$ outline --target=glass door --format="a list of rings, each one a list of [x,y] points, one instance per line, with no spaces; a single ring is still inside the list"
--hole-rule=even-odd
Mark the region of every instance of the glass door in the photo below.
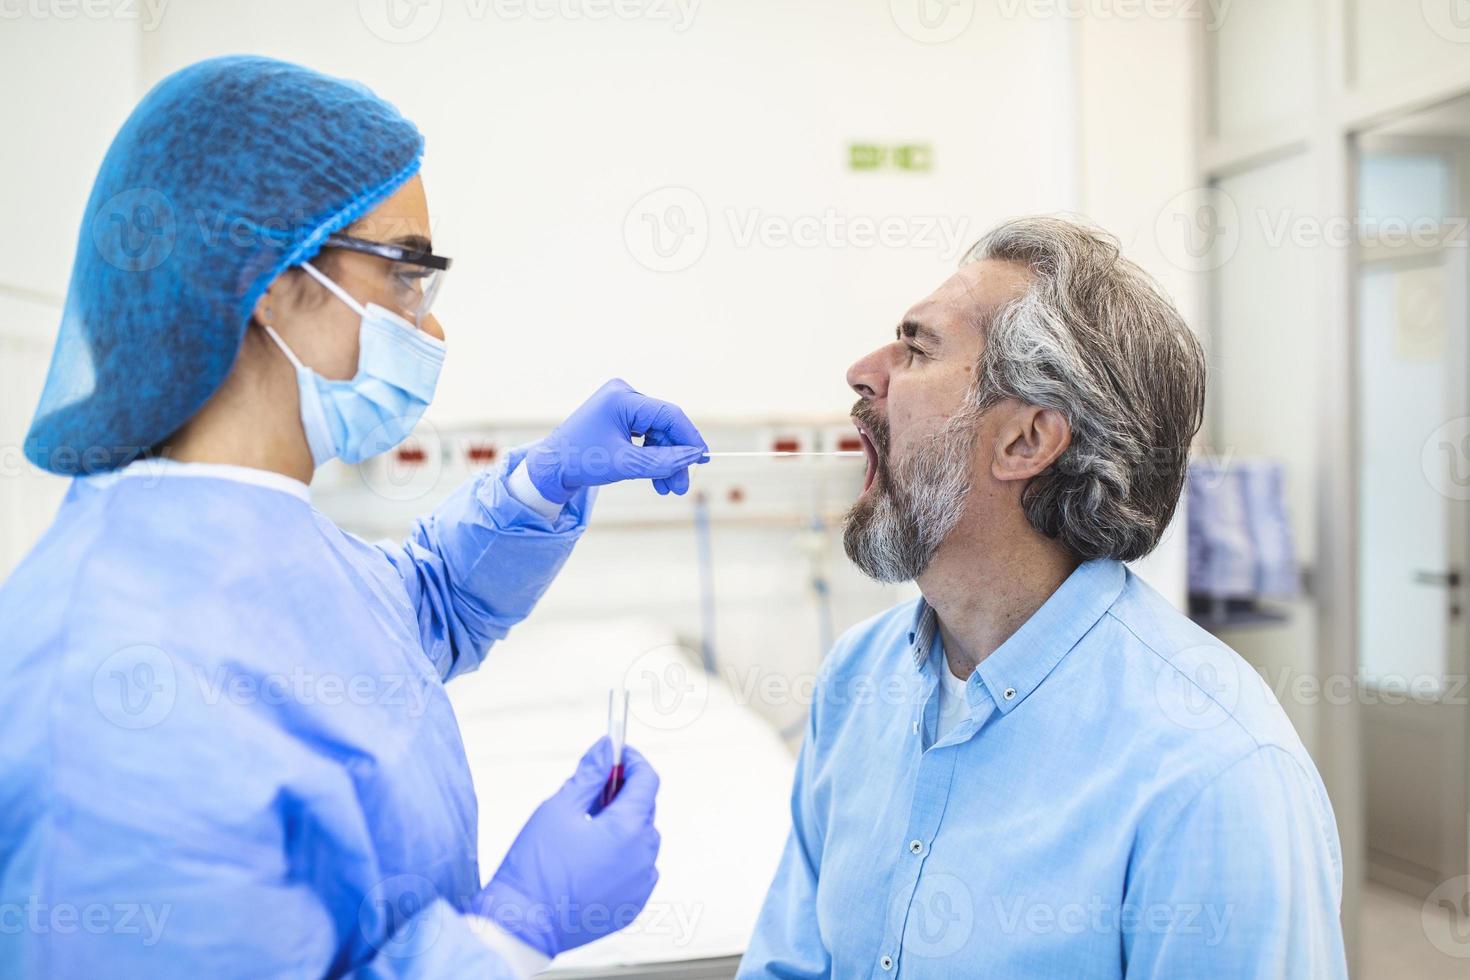
[[[1470,772],[1467,768],[1466,599],[1465,534],[1470,495],[1470,410],[1466,395],[1470,237],[1463,218],[1470,193],[1470,102],[1470,96],[1363,133],[1357,138],[1357,261],[1355,270],[1357,419],[1359,692],[1363,706],[1369,873],[1376,880],[1422,896],[1470,870]]]

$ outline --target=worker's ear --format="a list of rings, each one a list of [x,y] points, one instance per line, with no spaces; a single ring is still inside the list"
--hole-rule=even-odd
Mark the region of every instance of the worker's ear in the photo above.
[[[253,310],[252,321],[257,324],[274,326],[275,314],[272,298],[267,290],[257,301]]]
[[[282,312],[282,300],[289,291],[283,285],[283,280],[290,270],[286,271],[276,278],[256,302],[253,311],[253,320],[257,323],[279,329]]]
[[[1045,472],[1070,445],[1071,426],[1060,411],[1006,399],[993,409],[998,413],[994,451],[991,463],[991,475],[999,481],[1025,481]]]
[[[253,309],[253,317],[256,322],[282,330],[282,321],[289,321],[296,311],[308,309],[321,304],[327,296],[326,292],[314,284],[298,266],[281,271],[258,299]],[[316,293],[310,291],[315,285]]]

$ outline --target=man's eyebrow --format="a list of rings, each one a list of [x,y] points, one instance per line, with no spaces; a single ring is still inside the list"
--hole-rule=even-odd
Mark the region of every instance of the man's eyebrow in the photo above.
[[[898,339],[906,338],[919,340],[935,346],[941,345],[942,341],[941,335],[931,328],[915,320],[905,319],[898,327],[895,334]]]

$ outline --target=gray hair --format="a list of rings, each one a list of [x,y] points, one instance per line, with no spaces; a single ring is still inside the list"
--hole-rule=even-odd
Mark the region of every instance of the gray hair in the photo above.
[[[987,259],[1016,263],[1029,269],[1034,281],[1026,293],[1003,306],[985,327],[986,342],[971,395],[974,407],[985,409],[1007,398],[1059,411],[1071,426],[1071,443],[1050,469],[1031,480],[1022,495],[1026,518],[1037,531],[1066,545],[1078,558],[1138,559],[1155,548],[1174,514],[1183,485],[1191,441],[1202,423],[1206,372],[1203,347],[1175,308],[1145,271],[1121,256],[1117,240],[1103,231],[1062,217],[1040,216],[1011,220],[991,230],[961,259],[961,264]]]

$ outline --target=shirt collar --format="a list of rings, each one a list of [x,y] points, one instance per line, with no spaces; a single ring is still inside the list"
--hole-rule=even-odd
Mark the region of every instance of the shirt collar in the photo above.
[[[917,605],[908,635],[908,640],[916,667],[922,668],[932,651],[934,638],[938,629],[937,615],[924,599],[920,598]]]
[[[84,477],[95,486],[106,486],[125,478],[140,478],[157,480],[167,476],[199,477],[221,479],[258,486],[286,493],[310,503],[309,487],[304,483],[276,472],[229,464],[185,462],[159,457],[138,459],[118,470]]]
[[[979,664],[977,671],[998,708],[1005,714],[1024,701],[1111,606],[1123,590],[1127,573],[1121,563],[1108,559],[1098,559],[1081,564],[1047,600],[1016,632]],[[939,624],[936,612],[921,598],[908,636],[916,667],[922,669],[928,659]]]

